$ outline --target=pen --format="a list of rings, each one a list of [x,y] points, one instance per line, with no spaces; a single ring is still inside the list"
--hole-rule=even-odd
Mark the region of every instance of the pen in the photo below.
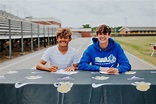
[[[110,67],[111,69],[113,67],[113,63]]]

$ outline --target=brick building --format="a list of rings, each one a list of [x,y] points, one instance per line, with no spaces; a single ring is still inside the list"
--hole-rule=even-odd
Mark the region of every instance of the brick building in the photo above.
[[[125,35],[156,35],[156,27],[121,27],[123,28],[119,29],[119,33]]]
[[[72,28],[71,31],[73,32],[73,36],[76,35],[74,36],[83,37],[91,37],[91,28]]]

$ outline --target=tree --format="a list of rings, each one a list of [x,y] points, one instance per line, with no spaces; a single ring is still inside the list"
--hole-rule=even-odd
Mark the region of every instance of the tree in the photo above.
[[[119,33],[119,29],[123,27],[121,26],[117,26],[119,27],[110,28],[112,29],[112,33]]]
[[[89,24],[86,24],[81,26],[83,26],[83,28],[91,28]]]
[[[94,27],[90,29],[93,31],[90,32],[95,33],[96,33],[96,28],[98,27]]]

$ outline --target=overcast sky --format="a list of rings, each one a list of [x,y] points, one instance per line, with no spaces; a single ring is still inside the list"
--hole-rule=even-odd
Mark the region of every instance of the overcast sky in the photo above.
[[[117,26],[156,26],[156,0],[0,0],[1,5],[1,9],[4,9],[2,5],[9,5],[5,9],[10,12],[21,17],[26,16],[40,17],[53,17],[57,19],[61,20],[62,26],[65,27],[82,27],[82,25],[86,24],[90,24],[91,27],[97,26],[102,24],[106,24],[112,27]]]

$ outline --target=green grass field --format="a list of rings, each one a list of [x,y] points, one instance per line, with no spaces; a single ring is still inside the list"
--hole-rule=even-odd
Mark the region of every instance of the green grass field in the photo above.
[[[152,51],[152,45],[151,47],[150,43],[156,43],[156,36],[132,36],[134,37],[130,36],[126,36],[128,37],[113,37],[113,39],[114,39],[118,42],[120,43],[123,48],[123,49],[132,54],[148,62],[149,63],[154,64],[152,65],[156,66],[156,53],[152,56],[150,56],[150,55]]]

